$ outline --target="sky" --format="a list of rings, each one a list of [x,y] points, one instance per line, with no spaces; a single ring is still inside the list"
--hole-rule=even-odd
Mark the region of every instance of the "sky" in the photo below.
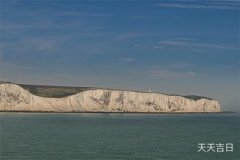
[[[197,95],[210,97],[218,100],[225,111],[240,111],[240,79],[239,73],[240,63],[240,49],[239,45],[240,29],[239,23],[240,19],[240,2],[236,0],[144,0],[16,0],[0,0],[0,80],[18,83],[75,86],[87,86],[146,91],[150,89],[155,92],[184,95]]]

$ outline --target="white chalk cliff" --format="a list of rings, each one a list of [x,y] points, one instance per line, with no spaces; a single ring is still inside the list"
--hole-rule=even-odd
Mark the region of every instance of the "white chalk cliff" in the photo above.
[[[14,84],[4,83],[0,85],[0,111],[31,111],[62,112],[220,112],[220,104],[216,101],[203,98],[195,101],[195,100],[190,99],[179,96],[175,96],[167,95],[156,93],[146,93],[131,91],[110,90],[104,89],[94,89],[85,91],[69,96],[61,98],[50,98],[40,97],[32,94],[18,85]]]

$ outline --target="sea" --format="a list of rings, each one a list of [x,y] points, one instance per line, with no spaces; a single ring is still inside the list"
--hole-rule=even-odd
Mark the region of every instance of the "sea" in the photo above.
[[[216,160],[240,160],[240,113],[218,113],[164,114],[149,114],[127,113],[12,113],[0,112],[0,159],[3,160]]]

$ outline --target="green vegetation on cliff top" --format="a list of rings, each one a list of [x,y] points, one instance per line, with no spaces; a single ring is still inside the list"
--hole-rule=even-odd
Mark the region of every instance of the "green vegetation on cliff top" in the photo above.
[[[116,90],[120,90],[118,89],[101,88],[93,87],[78,87],[60,86],[41,85],[35,85],[21,84],[17,84],[31,93],[35,95],[43,97],[60,98],[76,94],[80,92],[86,91],[88,90],[103,89]],[[164,95],[175,96],[182,96],[182,97],[194,100],[198,100],[203,98],[211,100],[213,99],[207,97],[194,95],[186,95],[186,96],[170,94],[166,94]],[[0,81],[0,84],[5,83],[12,83],[10,82],[6,82]],[[137,92],[141,92],[143,91],[134,91]],[[144,93],[146,93],[146,92],[142,92]],[[163,94],[162,92],[161,94]]]

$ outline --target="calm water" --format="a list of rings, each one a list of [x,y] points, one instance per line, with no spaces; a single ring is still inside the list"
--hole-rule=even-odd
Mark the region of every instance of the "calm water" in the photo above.
[[[240,127],[239,114],[233,113],[209,114],[102,114],[78,113],[74,114],[34,113],[0,113],[0,132],[1,136],[0,143],[0,159],[21,160],[96,160],[94,159],[103,160],[132,160],[136,159],[141,160],[170,160],[174,159],[179,160],[215,160],[225,160],[238,159],[240,156],[240,138],[239,140]],[[227,143],[229,142],[234,144],[234,152],[216,153],[209,153],[197,152],[198,143]]]

